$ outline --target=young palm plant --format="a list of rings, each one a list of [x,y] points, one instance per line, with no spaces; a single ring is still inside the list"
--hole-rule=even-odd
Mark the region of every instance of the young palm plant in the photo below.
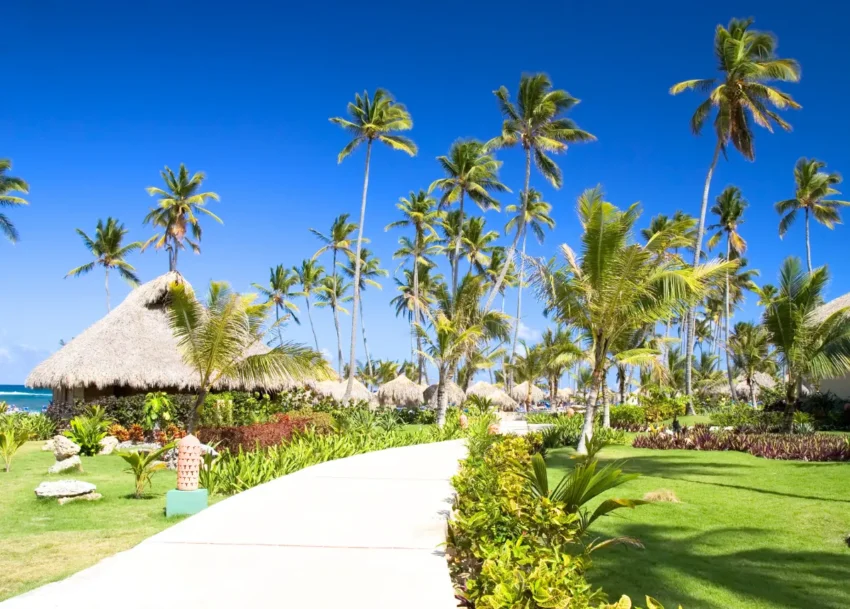
[[[127,463],[129,467],[128,471],[134,475],[135,483],[134,497],[138,499],[142,498],[146,488],[152,485],[152,480],[153,476],[156,472],[166,470],[167,464],[160,458],[168,451],[175,447],[173,443],[152,451],[116,451],[116,454],[120,457]]]
[[[26,200],[18,196],[14,196],[9,193],[16,192],[24,194],[28,194],[29,190],[29,185],[23,179],[5,174],[12,166],[11,159],[0,159],[0,207],[15,207],[29,205]],[[15,243],[19,240],[19,234],[14,225],[5,214],[0,213],[0,231],[10,242]]]
[[[324,268],[312,259],[304,259],[300,267],[294,267],[301,289],[296,295],[304,297],[308,318],[313,336],[316,351],[320,350],[311,311],[311,298],[315,295],[319,288],[324,274]]]
[[[291,291],[298,281],[298,277],[295,272],[281,265],[276,266],[270,269],[270,277],[268,287],[254,283],[250,284],[274,306],[276,321],[276,328],[279,346],[283,344],[282,333],[282,324],[291,317],[299,325],[300,321],[296,315],[299,311],[297,305],[290,299],[297,294]],[[284,314],[283,318],[279,315],[282,310]]]
[[[743,374],[749,389],[749,395],[752,407],[756,408],[756,397],[754,377],[756,373],[760,372],[769,374],[774,372],[776,367],[772,357],[768,332],[763,326],[747,322],[739,322],[734,325],[733,333],[729,339],[729,348],[732,354],[732,361],[736,370]],[[731,396],[735,397],[734,391]]]
[[[102,220],[98,221],[93,239],[80,229],[76,229],[77,234],[81,237],[86,247],[95,259],[90,262],[70,270],[65,277],[77,277],[86,274],[98,266],[103,267],[105,274],[105,286],[107,310],[110,311],[109,271],[114,268],[117,273],[131,285],[136,286],[140,283],[135,273],[135,268],[125,261],[125,257],[130,253],[141,248],[143,244],[139,242],[133,242],[126,245],[121,244],[129,231],[114,218],[109,217],[104,225]]]
[[[842,179],[838,172],[827,173],[821,170],[827,166],[824,162],[813,159],[800,158],[797,163],[794,172],[796,190],[794,198],[781,201],[775,204],[776,211],[782,216],[779,226],[779,236],[783,237],[795,219],[799,210],[804,210],[805,218],[805,232],[807,263],[808,272],[812,272],[810,232],[810,215],[818,222],[831,229],[837,224],[841,223],[840,207],[850,206],[850,201],[837,200],[826,198],[841,193],[832,187],[841,183]]]
[[[700,263],[711,179],[720,154],[725,153],[730,143],[748,160],[755,160],[753,122],[771,132],[774,124],[787,131],[792,127],[779,116],[776,110],[801,108],[790,95],[768,84],[774,82],[797,82],[800,78],[800,67],[795,60],[776,57],[777,40],[772,34],[751,29],[753,19],[732,19],[727,26],[717,25],[714,40],[714,52],[721,74],[717,78],[687,80],[674,85],[669,92],[674,95],[690,90],[708,93],[708,98],[698,106],[691,119],[691,130],[695,135],[699,135],[710,115],[714,112],[715,147],[704,185],[694,252],[694,264]],[[693,308],[688,312],[686,344],[686,392],[691,393],[691,359],[693,354],[694,312]]]
[[[411,156],[416,156],[417,146],[412,140],[397,133],[412,129],[413,121],[405,106],[395,101],[388,91],[378,88],[372,98],[365,91],[363,96],[355,95],[355,101],[348,104],[348,118],[335,117],[329,118],[331,122],[341,127],[354,137],[337,156],[339,164],[362,144],[366,143],[365,168],[357,243],[354,255],[354,274],[353,281],[354,289],[350,354],[349,361],[354,363],[356,356],[357,321],[360,304],[360,294],[361,252],[366,210],[370,163],[372,146],[375,141],[385,144],[392,149],[404,152]],[[353,389],[354,371],[352,365],[343,400],[349,400]]]
[[[177,176],[167,165],[161,173],[166,188],[150,187],[146,189],[149,195],[159,197],[157,205],[145,216],[144,222],[163,232],[158,232],[143,245],[143,250],[152,245],[157,249],[165,249],[169,255],[169,271],[177,271],[178,252],[186,247],[187,242],[195,253],[200,253],[201,228],[199,214],[206,215],[221,224],[222,219],[205,207],[210,200],[219,201],[219,195],[213,192],[198,192],[206,177],[205,172],[197,172],[190,177],[187,167],[181,163]],[[188,232],[192,233],[192,238],[187,237]]]

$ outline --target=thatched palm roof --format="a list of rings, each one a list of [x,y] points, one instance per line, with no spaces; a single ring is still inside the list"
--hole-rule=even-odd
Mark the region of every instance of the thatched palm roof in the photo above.
[[[312,389],[317,393],[334,399],[341,402],[343,399],[347,386],[347,380],[341,381],[322,381],[311,384]],[[370,403],[375,402],[375,397],[362,382],[355,378],[351,396],[351,400],[356,401],[366,401]]]
[[[175,282],[190,285],[178,272],[169,272],[134,289],[122,303],[35,368],[26,379],[26,386],[44,388],[69,388],[93,386],[100,388],[123,386],[138,390],[155,388],[185,390],[197,389],[197,374],[185,364],[168,322],[167,309],[169,286]],[[296,384],[290,379],[282,379],[276,385],[262,388],[269,390],[280,390],[290,388]],[[256,387],[243,387],[231,382],[221,382],[216,389],[259,389]],[[264,344],[257,344],[250,354],[266,353],[269,349]]]
[[[518,402],[525,402],[528,394],[528,382],[523,382],[512,389],[509,396]],[[531,387],[530,399],[534,403],[542,401],[545,397],[545,393],[533,384]]]
[[[776,381],[768,374],[761,372],[756,372],[753,377],[754,389],[756,397],[758,397],[762,388],[769,389],[773,389],[776,385]],[[745,375],[740,375],[734,379],[736,395],[749,398],[750,394],[750,389],[747,383]],[[725,382],[716,388],[713,393],[725,395],[729,395],[729,390],[728,381]]]
[[[484,381],[478,381],[469,387],[466,392],[466,396],[475,395],[480,395],[486,397],[490,393],[498,389],[496,386],[491,384]]]
[[[383,406],[402,406],[410,408],[415,408],[421,406],[425,401],[423,395],[425,388],[409,379],[403,373],[393,380],[379,387],[377,394],[378,402]]]
[[[557,392],[557,399],[567,399],[571,397],[574,393],[572,389],[567,387],[568,388],[559,388]]]
[[[466,397],[459,385],[451,381],[446,381],[445,390],[447,394],[447,403],[451,406],[458,406],[462,405]],[[430,408],[434,408],[438,407],[437,400],[438,384],[432,384],[424,390],[423,397]]]
[[[502,410],[514,410],[517,406],[517,402],[510,397],[507,393],[500,388],[480,380],[467,389],[466,396],[479,395],[487,398],[491,400],[493,404]]]
[[[850,308],[850,292],[842,296],[838,297],[819,307],[813,312],[813,316],[816,321],[820,322],[826,319],[830,315],[840,310]]]

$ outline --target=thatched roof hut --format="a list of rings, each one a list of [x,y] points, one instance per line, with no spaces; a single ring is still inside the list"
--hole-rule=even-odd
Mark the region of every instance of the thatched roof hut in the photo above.
[[[483,381],[477,381],[468,388],[466,392],[466,396],[475,395],[487,396],[490,393],[499,389],[498,387],[487,382]]]
[[[567,400],[575,393],[572,389],[568,387],[563,388],[559,388],[556,394],[558,399],[563,400]]]
[[[401,406],[409,408],[417,408],[425,403],[424,394],[425,388],[409,379],[403,373],[393,380],[379,387],[377,394],[377,398],[380,405],[385,406]]]
[[[459,406],[463,404],[466,396],[460,386],[452,381],[446,381],[445,390],[447,394],[447,401],[449,406]],[[430,408],[437,408],[437,398],[438,384],[432,384],[424,390],[423,397]]]
[[[510,397],[517,401],[517,402],[524,403],[529,395],[528,382],[524,382],[515,386],[510,392]],[[542,401],[545,397],[545,393],[540,389],[534,385],[531,385],[530,396],[531,403],[536,403]]]
[[[185,364],[168,322],[167,308],[169,297],[169,286],[173,283],[182,283],[192,288],[178,272],[170,272],[133,289],[121,304],[37,366],[26,379],[27,387],[54,388],[54,400],[87,399],[108,395],[123,395],[155,389],[175,391],[189,391],[197,388],[197,374]],[[282,378],[278,384],[261,388],[272,391],[286,389],[296,385],[292,379]],[[245,387],[225,380],[217,385],[217,389],[261,389],[258,387]],[[270,348],[258,343],[250,354],[266,353]]]
[[[320,381],[311,384],[311,388],[318,394],[333,398],[335,400],[342,402],[347,386],[347,379],[340,381]],[[351,396],[351,400],[356,401],[366,401],[370,403],[376,403],[376,398],[362,382],[355,378]]]
[[[497,407],[502,410],[515,410],[518,405],[516,401],[511,398],[505,391],[500,388],[483,381],[479,381],[472,385],[466,392],[467,397],[471,395],[479,395],[488,398]]]
[[[777,382],[769,375],[762,372],[756,372],[753,377],[754,391],[757,399],[762,388],[769,389],[775,388]],[[740,399],[749,399],[750,395],[750,388],[746,381],[746,376],[740,375],[734,378],[736,397]],[[713,393],[724,395],[730,395],[728,383],[724,378],[724,382],[713,391]]]

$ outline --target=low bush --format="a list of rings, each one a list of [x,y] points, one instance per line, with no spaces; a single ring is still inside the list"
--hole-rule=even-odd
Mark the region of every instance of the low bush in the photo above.
[[[100,441],[107,436],[110,422],[106,417],[104,410],[98,406],[93,406],[87,410],[86,414],[75,416],[70,422],[70,429],[63,434],[80,446],[80,456],[96,456],[101,449]]]
[[[326,433],[332,429],[332,423],[328,414],[322,413],[299,413],[297,414],[278,414],[271,422],[239,426],[205,427],[198,429],[197,436],[205,444],[216,443],[220,449],[228,450],[232,452],[257,450],[269,448],[290,440],[294,433],[304,432],[310,428],[314,428],[317,434]]]
[[[635,405],[629,405],[625,404],[612,407],[610,410],[610,422],[612,427],[627,431],[639,431],[646,428],[647,422],[647,412],[645,408]]]
[[[34,414],[22,412],[7,414],[0,414],[0,429],[13,429],[25,434],[28,440],[47,440],[53,437],[56,432],[56,427],[54,423],[42,413]]]
[[[129,441],[130,437],[129,431],[123,426],[117,423],[113,423],[108,430],[108,435],[115,437],[119,442],[125,442]]]
[[[406,408],[398,410],[398,414],[400,421],[404,424],[431,425],[436,423],[436,410],[428,408],[418,409],[409,409]]]
[[[740,431],[754,433],[780,432],[784,430],[784,414],[780,412],[770,412],[752,408],[750,405],[741,403],[731,403],[726,406],[717,410],[711,414],[711,424],[720,427],[732,427]]]

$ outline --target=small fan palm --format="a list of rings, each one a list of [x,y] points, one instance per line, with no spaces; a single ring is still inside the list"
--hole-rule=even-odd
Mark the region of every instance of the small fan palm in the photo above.
[[[797,163],[794,172],[796,190],[794,198],[781,201],[775,204],[776,211],[782,216],[779,226],[779,236],[783,237],[796,218],[798,211],[802,209],[805,214],[805,231],[807,262],[808,271],[812,272],[810,232],[809,220],[811,215],[819,223],[831,229],[837,224],[841,223],[840,208],[850,206],[850,201],[846,201],[826,198],[842,193],[832,187],[841,183],[842,177],[836,172],[828,173],[820,170],[826,167],[826,163],[813,159],[800,158]]]
[[[301,289],[297,294],[304,297],[309,321],[314,340],[316,350],[319,351],[319,346],[311,311],[311,299],[318,289],[320,285],[321,280],[324,275],[324,268],[312,259],[304,259],[300,267],[295,267],[294,270],[298,278]]]
[[[11,159],[0,159],[0,207],[15,207],[28,205],[28,201],[18,196],[14,196],[9,193],[16,192],[24,194],[28,194],[29,190],[29,185],[23,179],[5,174],[12,166]],[[19,234],[14,225],[5,214],[0,213],[0,233],[4,234],[10,242],[15,243],[19,240]]]
[[[277,266],[270,269],[270,275],[268,287],[252,283],[252,287],[265,297],[268,302],[273,303],[275,311],[277,336],[279,345],[283,344],[281,324],[291,317],[299,325],[300,321],[296,315],[299,311],[297,305],[290,299],[297,294],[291,291],[299,281],[296,272],[281,265]],[[282,320],[280,315],[282,310],[284,315]]]
[[[117,273],[131,285],[136,286],[140,283],[133,266],[126,262],[125,257],[130,253],[143,247],[142,242],[133,242],[126,245],[121,244],[129,231],[114,218],[108,217],[105,224],[102,220],[98,220],[94,238],[89,237],[82,229],[76,229],[88,251],[95,257],[93,261],[70,270],[65,277],[77,277],[86,274],[98,266],[104,267],[107,311],[111,310],[109,284],[109,273],[111,269],[115,269]]]

